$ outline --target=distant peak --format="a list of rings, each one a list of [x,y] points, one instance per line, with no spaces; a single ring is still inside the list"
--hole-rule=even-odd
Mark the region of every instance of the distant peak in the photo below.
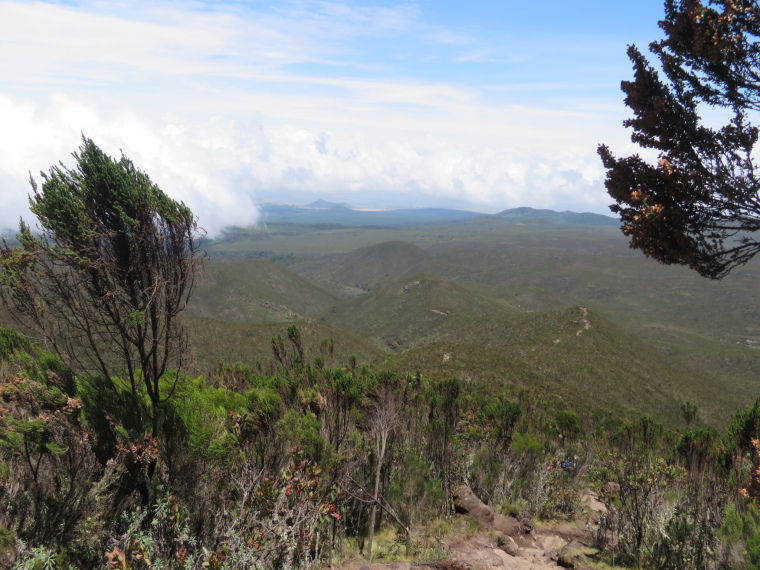
[[[341,208],[350,209],[351,207],[347,202],[343,202],[339,204],[320,199],[306,205],[302,207],[307,208],[321,210],[327,210],[335,208]]]
[[[513,215],[524,215],[533,213],[538,211],[533,208],[529,207],[516,207],[518,208],[507,209],[495,215],[498,216],[510,214]]]
[[[333,203],[320,199],[306,205],[305,207],[315,209],[329,209],[338,205],[338,204]]]

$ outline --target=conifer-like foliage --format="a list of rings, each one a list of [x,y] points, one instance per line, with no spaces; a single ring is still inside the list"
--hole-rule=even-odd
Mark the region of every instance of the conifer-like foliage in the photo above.
[[[650,49],[659,61],[662,74],[658,73],[634,45],[629,48],[628,54],[634,65],[634,80],[622,82],[626,103],[635,115],[623,124],[633,129],[632,140],[643,147],[654,149],[659,153],[657,164],[653,165],[637,155],[618,159],[602,144],[598,151],[608,172],[605,186],[617,203],[610,208],[621,216],[623,233],[631,238],[631,246],[666,264],[685,264],[709,278],[722,278],[733,268],[746,262],[760,250],[760,241],[752,234],[760,228],[760,188],[752,156],[759,130],[751,124],[751,115],[760,108],[760,8],[756,0],[665,0],[665,18],[660,23],[666,38],[651,44]],[[728,117],[721,128],[711,128],[702,118],[706,114]]]
[[[17,238],[21,245],[13,248],[4,242],[0,252],[0,296],[17,322],[46,340],[74,370],[98,376],[108,390],[134,396],[145,391],[154,409],[153,428],[156,432],[156,412],[168,394],[162,393],[160,381],[169,367],[178,371],[184,354],[185,336],[177,318],[193,292],[200,261],[199,246],[203,235],[190,208],[171,199],[124,155],[118,161],[105,154],[92,140],[83,137],[73,169],[58,164],[42,175],[42,188],[31,178],[33,194],[30,198],[31,211],[37,216],[40,232],[37,236],[22,220]]]

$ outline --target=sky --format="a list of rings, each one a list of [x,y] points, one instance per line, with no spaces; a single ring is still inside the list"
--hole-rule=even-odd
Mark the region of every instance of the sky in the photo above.
[[[169,195],[189,205],[212,236],[226,226],[257,224],[262,202],[305,204],[320,199],[363,207],[452,207],[490,213],[521,206],[609,214],[603,170],[595,146],[605,142],[619,155],[636,152],[622,123],[628,115],[619,85],[633,73],[625,52],[630,43],[643,48],[661,36],[662,0],[623,2],[604,0],[436,0],[396,1],[237,0],[64,1],[0,1],[0,229],[15,227],[20,217],[28,218],[29,179],[59,162],[71,167],[83,133],[112,156],[127,155]]]

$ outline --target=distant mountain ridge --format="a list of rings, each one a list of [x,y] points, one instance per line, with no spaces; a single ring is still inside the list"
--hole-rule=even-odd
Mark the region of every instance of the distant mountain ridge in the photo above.
[[[479,212],[441,208],[414,208],[366,210],[352,208],[346,203],[336,204],[320,199],[304,206],[276,204],[269,203],[261,205],[262,220],[266,223],[330,224],[348,226],[386,226],[406,227],[420,225],[439,225],[463,223],[485,215]],[[538,223],[542,222],[563,225],[602,226],[615,226],[619,224],[618,220],[609,216],[591,213],[561,212],[551,210],[522,207],[502,211],[493,217],[512,223]]]
[[[545,209],[535,209],[528,207],[521,207],[505,210],[495,215],[497,218],[512,222],[528,222],[543,221],[563,225],[604,226],[616,226],[620,224],[618,219],[608,216],[592,213],[578,213],[570,211],[557,212],[557,211]]]
[[[337,204],[320,199],[304,206],[306,208],[324,210],[333,208],[338,207],[349,208],[350,210],[350,206],[348,203],[344,202],[340,204]]]
[[[431,208],[384,210],[364,210],[352,209],[346,204],[334,204],[321,199],[305,206],[272,204],[261,205],[262,221],[268,223],[326,224],[349,226],[379,226],[390,227],[462,223],[483,214],[476,212]]]

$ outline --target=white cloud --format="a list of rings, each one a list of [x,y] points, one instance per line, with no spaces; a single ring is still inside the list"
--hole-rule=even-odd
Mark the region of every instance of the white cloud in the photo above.
[[[468,46],[472,40],[456,31],[422,25],[418,6],[408,3],[385,7],[306,0],[278,4],[267,12],[260,3],[202,5],[190,2],[82,2],[75,5],[0,1],[0,74],[7,79],[0,87],[0,186],[4,207],[0,212],[0,226],[15,225],[20,214],[26,215],[27,171],[38,172],[62,160],[68,165],[83,132],[113,156],[122,149],[168,193],[191,206],[209,232],[258,220],[257,196],[292,193],[352,197],[371,191],[445,197],[492,211],[517,206],[551,207],[560,203],[602,211],[609,200],[602,188],[603,172],[595,153],[596,143],[606,141],[618,150],[625,138],[619,128],[621,109],[604,101],[568,99],[562,110],[535,104],[515,104],[510,92],[419,76],[356,72],[364,66],[356,38],[379,37],[395,48],[395,39],[417,32],[420,40]],[[492,51],[475,45],[464,59],[490,59]],[[330,73],[316,71],[310,64],[328,65]]]
[[[4,206],[0,219],[0,228],[14,227],[20,215],[29,216],[28,210],[24,206],[29,189],[25,182],[30,170],[34,175],[61,161],[70,168],[74,166],[71,155],[81,143],[81,132],[91,138],[109,154],[117,157],[122,150],[173,198],[185,201],[201,218],[201,224],[213,233],[230,224],[246,225],[255,223],[258,218],[258,210],[244,180],[239,180],[240,167],[234,149],[228,148],[230,127],[212,118],[202,124],[177,126],[169,117],[153,122],[127,109],[106,116],[65,96],[55,94],[45,105],[39,106],[27,101],[0,96],[0,123],[11,127],[0,131],[0,154],[5,158],[0,164],[0,180]]]
[[[258,191],[307,192],[317,197],[324,194],[350,196],[367,190],[454,198],[492,210],[528,204],[537,207],[549,207],[560,202],[600,209],[608,200],[601,189],[602,169],[594,155],[585,150],[569,147],[561,152],[540,153],[514,150],[494,144],[478,144],[432,135],[415,139],[404,136],[363,136],[353,133],[310,130],[286,124],[267,128],[258,122],[215,117],[194,121],[166,114],[151,121],[127,109],[106,116],[64,96],[55,95],[43,106],[6,97],[0,98],[0,120],[5,124],[20,123],[0,137],[0,154],[8,158],[0,164],[5,202],[18,205],[27,192],[24,182],[28,169],[36,172],[62,160],[71,166],[70,154],[80,143],[80,129],[113,156],[122,150],[172,197],[185,201],[199,215],[201,224],[213,233],[228,225],[247,225],[257,221],[256,195]],[[4,208],[0,226],[14,224],[20,214],[12,208]],[[24,130],[28,135],[20,140],[8,133]]]

